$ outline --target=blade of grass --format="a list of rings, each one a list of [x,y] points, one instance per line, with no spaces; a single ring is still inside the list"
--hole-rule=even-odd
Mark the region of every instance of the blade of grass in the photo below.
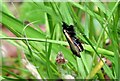
[[[0,37],[0,39],[9,40],[26,40],[27,39],[29,41],[44,42],[46,42],[46,39],[42,39],[32,38],[25,38],[11,37]],[[112,56],[114,56],[114,53],[111,51],[105,50],[107,49],[98,48],[98,53],[105,55]],[[63,45],[68,45],[68,43],[63,41],[59,41],[53,40],[48,39],[47,42],[49,43],[53,43]],[[92,52],[94,52],[94,51],[90,45],[85,45],[84,43],[83,47],[84,45],[85,50]]]
[[[95,67],[89,74],[86,78],[87,79],[92,79],[99,70],[103,67],[104,64],[101,60]]]
[[[16,74],[7,70],[2,68],[3,71],[9,73],[9,74],[14,76],[15,77],[19,79],[24,79],[24,77],[19,76]]]
[[[71,12],[71,16],[74,16],[71,18],[74,18],[74,22],[77,22],[77,26],[78,24],[77,28],[78,27],[80,32],[83,34],[83,36],[87,41],[93,49],[94,51],[101,60],[102,60],[100,57],[100,56],[95,48],[91,42],[86,36],[87,35],[84,35],[84,34],[81,29],[81,27],[80,29],[79,27],[83,26],[82,25],[78,23],[79,20],[78,19],[72,8],[70,4],[69,5],[70,9],[69,7],[70,10],[69,11]],[[107,70],[109,72],[109,76],[113,79],[115,78],[111,72],[110,70],[110,72]],[[107,65],[104,63],[105,65],[106,70],[107,69]]]
[[[100,18],[102,17],[97,14],[92,12],[89,8],[85,7],[84,7],[81,5],[77,3],[74,2],[70,4],[75,5],[73,6],[77,7],[86,12],[92,16],[97,19],[101,22],[104,22],[103,18]]]
[[[24,27],[23,23],[22,23],[16,19],[10,16],[2,11],[0,11],[0,14],[2,14],[3,20],[1,22],[7,26],[5,27],[7,27],[15,34],[19,37],[20,36],[23,34],[22,32],[24,28]],[[26,36],[29,37],[43,38],[46,37],[44,35],[34,29],[29,26],[25,29],[26,33]],[[36,44],[35,46],[35,42],[30,42],[30,46],[31,44],[32,46],[36,51],[40,52],[41,50],[40,46],[43,47],[43,45],[41,44],[39,44],[39,48]],[[42,54],[44,53],[40,54],[39,54],[41,58],[44,56]],[[29,33],[31,32],[35,34],[33,34]],[[23,41],[25,41],[24,39]],[[8,22],[9,22],[9,23],[8,24]],[[14,28],[14,29],[13,30],[13,28]],[[37,63],[37,65],[38,65],[38,64]]]
[[[93,1],[95,0],[90,0],[98,7],[99,7],[102,12],[108,16],[111,14],[110,10],[108,9],[106,9],[105,5],[101,2],[99,0]],[[96,3],[96,1],[97,1],[97,2]]]

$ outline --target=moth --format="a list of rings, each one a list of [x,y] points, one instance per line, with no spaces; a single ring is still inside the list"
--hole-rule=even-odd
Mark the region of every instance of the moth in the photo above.
[[[63,26],[63,32],[69,44],[71,50],[73,54],[79,57],[81,57],[80,55],[80,51],[81,52],[84,50],[82,45],[79,40],[75,35],[76,35],[74,28],[74,26],[72,25],[68,26],[70,25],[68,25],[64,22],[61,23],[63,23],[62,28]]]

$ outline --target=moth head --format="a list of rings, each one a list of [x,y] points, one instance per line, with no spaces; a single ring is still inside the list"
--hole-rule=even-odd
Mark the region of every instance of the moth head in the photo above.
[[[67,29],[67,27],[69,27],[65,22],[61,22],[64,23],[62,25],[63,29]]]
[[[68,35],[72,37],[73,36],[75,36],[75,31],[73,25],[69,25],[71,26],[67,25],[64,21],[62,27],[63,27],[63,32],[65,33],[64,31],[66,31],[66,33],[70,34]]]

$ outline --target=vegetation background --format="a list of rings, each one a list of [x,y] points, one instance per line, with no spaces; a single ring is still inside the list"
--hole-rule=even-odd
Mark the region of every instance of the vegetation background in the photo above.
[[[0,7],[0,18],[1,28],[0,32],[1,32],[0,36],[1,44],[1,56],[0,61],[1,59],[0,66],[1,70],[0,79],[61,79],[97,79],[104,79],[102,80],[109,79],[119,79],[120,75],[119,67],[120,63],[120,8],[120,4],[119,0],[114,2],[101,2],[97,1],[85,2],[40,2],[33,0],[29,1],[17,2],[5,2],[1,0]],[[76,32],[76,37],[78,37],[82,43],[84,50],[83,52],[80,52],[81,58],[75,56],[71,51],[62,30],[62,21],[66,22],[69,25],[73,25]],[[65,61],[66,59],[65,63],[56,63],[56,57],[61,51]]]

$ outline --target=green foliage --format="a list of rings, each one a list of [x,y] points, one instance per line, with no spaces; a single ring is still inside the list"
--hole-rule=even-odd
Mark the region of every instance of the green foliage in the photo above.
[[[107,2],[109,3],[96,2],[92,1],[94,2],[78,2],[80,3],[74,2],[23,2],[19,4],[21,6],[17,7],[16,6],[17,12],[18,18],[15,17],[13,13],[12,14],[8,7],[7,3],[3,3],[0,7],[0,15],[2,15],[2,20],[0,20],[1,23],[14,34],[17,36],[15,37],[9,37],[3,33],[3,34],[0,35],[0,39],[5,40],[16,46],[18,49],[23,50],[26,57],[29,61],[31,63],[36,67],[37,71],[42,79],[53,79],[64,78],[65,75],[71,75],[75,77],[77,79],[105,79],[104,76],[106,74],[108,75],[110,79],[118,79],[119,75],[119,67],[118,65],[120,57],[120,40],[119,36],[120,22],[120,6],[119,1],[117,2]],[[79,58],[73,55],[70,49],[67,48],[68,44],[62,32],[62,21],[66,22],[68,25],[72,25],[71,24],[75,26],[76,33],[77,35],[83,43],[84,51],[80,53],[81,57],[82,58]],[[68,61],[65,65],[60,65],[56,64],[56,57],[59,51],[63,52],[64,58]],[[20,76],[9,71],[7,68],[12,68],[14,67],[8,67],[3,64],[2,70],[6,73],[10,74],[16,78],[21,79],[25,78],[24,75]],[[112,68],[110,68],[107,64],[103,62],[102,58],[106,58],[112,62]],[[29,70],[23,70],[23,67],[18,68],[15,68],[23,72],[23,74],[27,74]],[[41,25],[44,24],[45,26],[46,31],[44,32],[40,28],[39,26]],[[106,46],[105,43],[106,39],[108,39],[111,41],[109,46]],[[2,76],[5,78],[10,78],[5,75]],[[103,68],[105,73],[102,72],[101,68]],[[102,62],[98,62],[98,57],[101,61]],[[16,42],[15,40],[19,40],[21,42]],[[29,24],[24,23],[27,21]],[[37,77],[33,77],[31,78],[35,78]],[[20,57],[19,60],[21,60]]]

